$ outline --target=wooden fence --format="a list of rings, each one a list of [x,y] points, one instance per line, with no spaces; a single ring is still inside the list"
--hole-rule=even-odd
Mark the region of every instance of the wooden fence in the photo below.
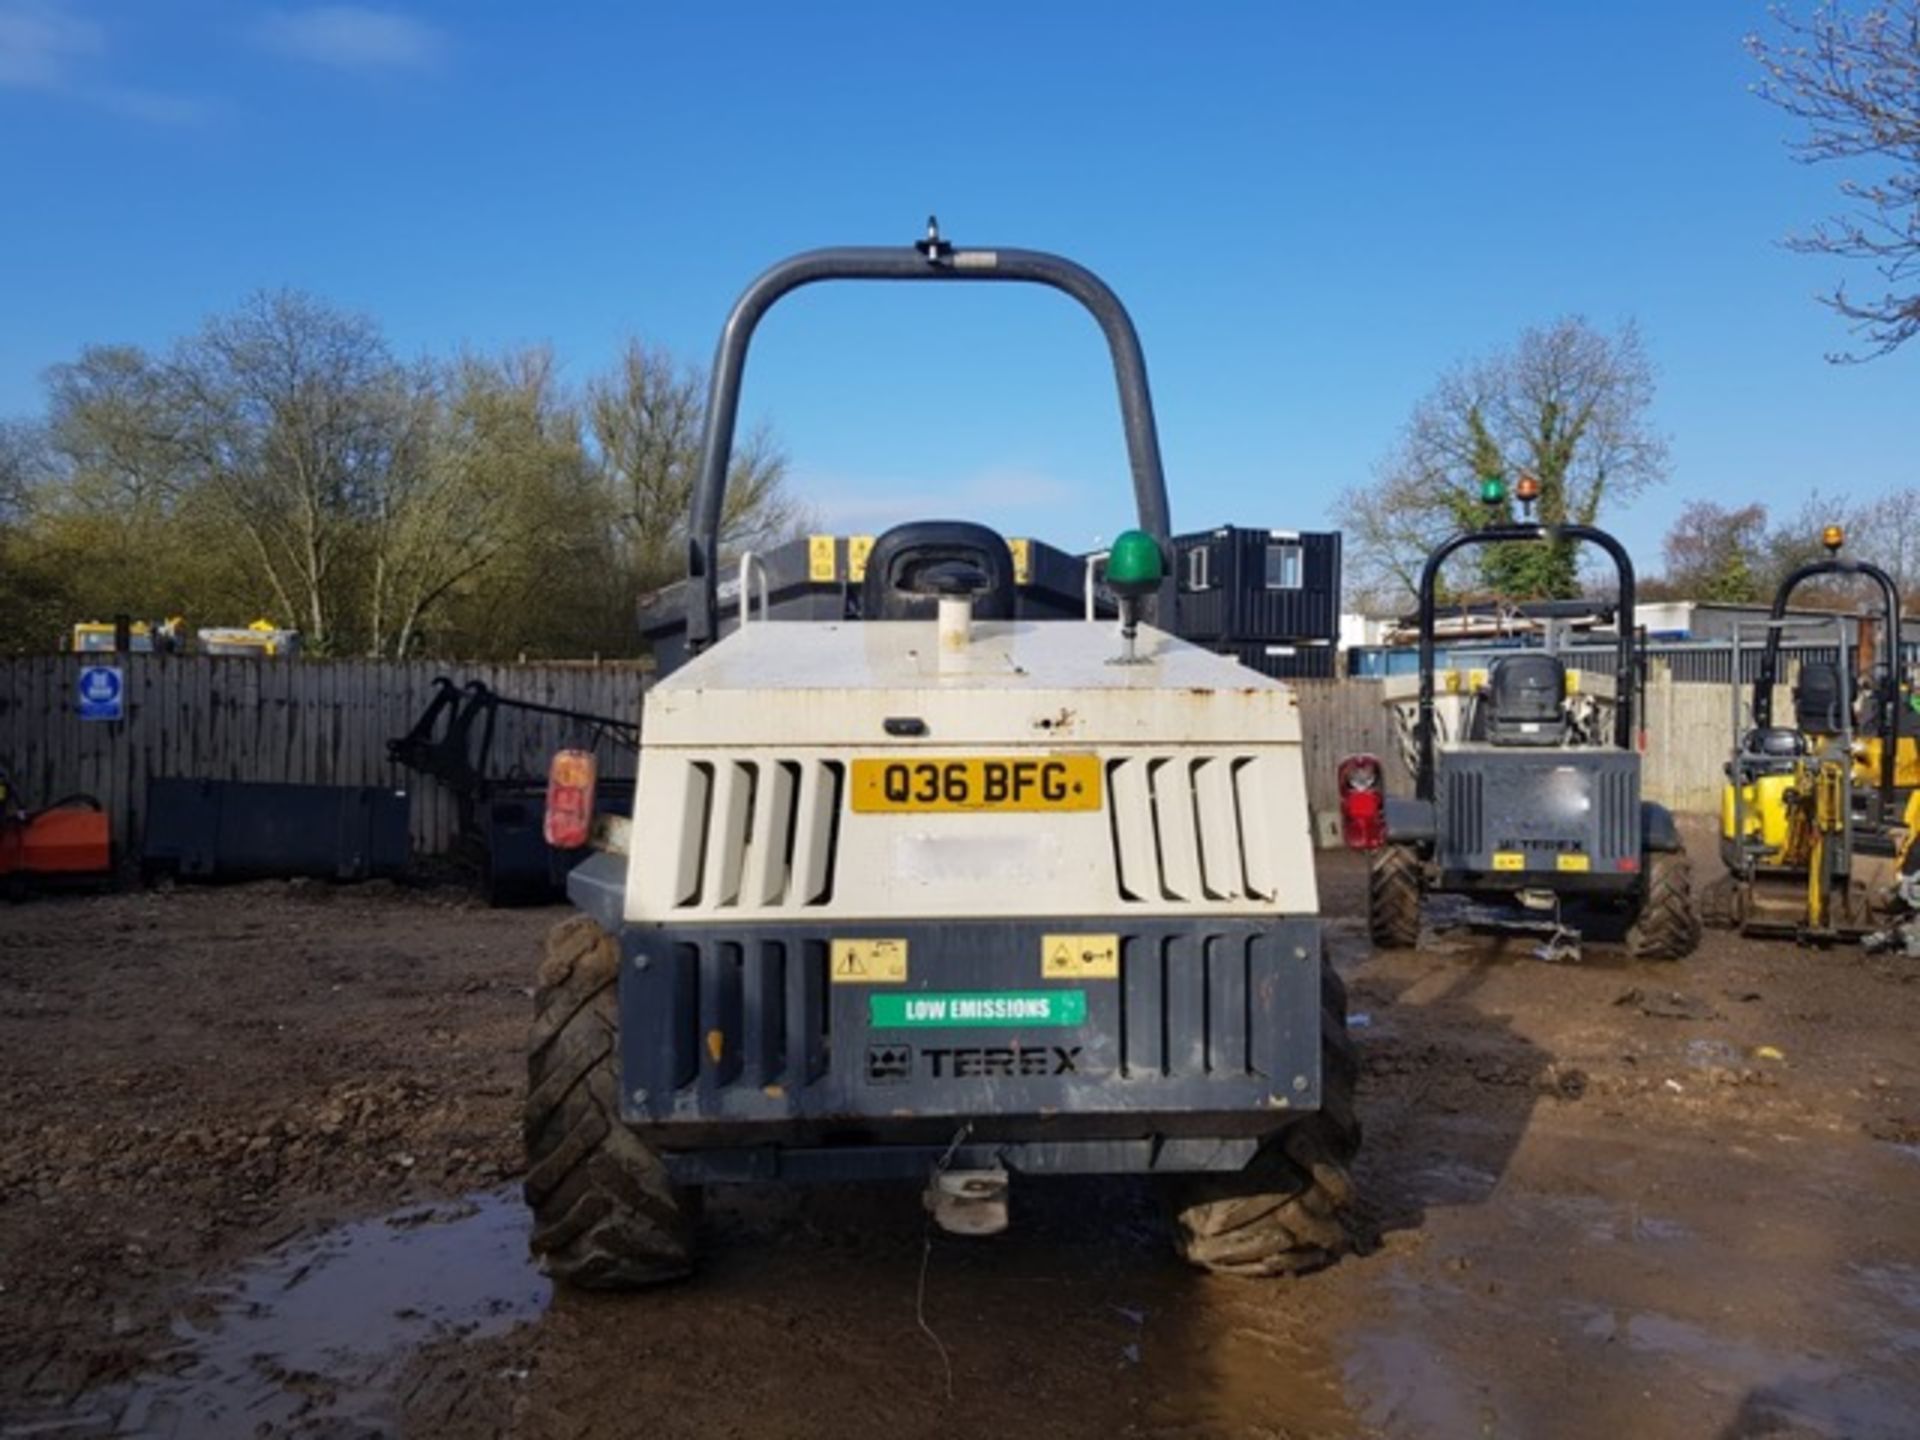
[[[0,761],[29,805],[81,792],[98,798],[113,817],[115,845],[125,854],[140,843],[149,779],[179,777],[393,787],[410,791],[413,845],[422,854],[446,851],[457,827],[455,798],[443,786],[390,762],[386,742],[407,732],[433,696],[435,677],[482,681],[502,695],[609,717],[638,719],[645,672],[635,664],[449,665],[430,662],[288,661],[202,656],[123,655],[124,720],[84,721],[76,713],[76,685],[82,658],[65,655],[0,661]],[[496,775],[544,776],[550,751],[584,736],[560,719],[501,710],[489,770]],[[631,761],[613,747],[601,746],[600,759],[608,775],[632,775]]]
[[[1684,683],[1658,674],[1648,681],[1641,720],[1646,736],[1643,795],[1681,813],[1718,813],[1724,764],[1732,741],[1730,698],[1726,685]],[[1407,795],[1412,790],[1378,680],[1295,681],[1306,744],[1309,799],[1315,810],[1337,808],[1336,769],[1341,757],[1363,751],[1383,759],[1390,793]],[[1775,714],[1792,715],[1790,693],[1784,685],[1776,689]]]
[[[0,759],[29,803],[43,803],[76,792],[97,796],[113,815],[116,842],[126,854],[142,833],[148,779],[178,777],[386,786],[411,792],[413,845],[420,854],[444,853],[456,830],[455,798],[436,782],[410,773],[388,760],[386,742],[407,732],[432,696],[435,676],[482,681],[504,696],[614,717],[638,717],[646,673],[634,664],[443,665],[429,662],[273,662],[247,658],[124,656],[125,720],[83,721],[76,715],[75,688],[81,660],[71,655],[0,661]],[[1714,811],[1730,735],[1726,687],[1655,679],[1648,684],[1644,719],[1649,738],[1644,793],[1680,811]],[[1371,751],[1386,761],[1390,789],[1403,794],[1409,788],[1377,680],[1296,681],[1306,743],[1310,803],[1318,810],[1336,809],[1335,768],[1344,755]],[[577,729],[555,718],[501,711],[492,756],[493,774],[543,776],[551,750],[580,739]],[[629,757],[602,746],[601,759],[608,775],[631,775]]]

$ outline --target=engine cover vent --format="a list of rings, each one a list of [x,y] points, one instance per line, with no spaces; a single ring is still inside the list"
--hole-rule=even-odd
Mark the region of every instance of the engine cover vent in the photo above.
[[[1279,810],[1273,765],[1261,757],[1218,755],[1127,758],[1109,761],[1107,774],[1119,895],[1126,902],[1199,902],[1274,898],[1280,890],[1270,829]]]
[[[829,904],[833,893],[837,829],[845,771],[840,762],[731,760],[688,765],[680,820],[674,904],[679,909],[804,908]]]

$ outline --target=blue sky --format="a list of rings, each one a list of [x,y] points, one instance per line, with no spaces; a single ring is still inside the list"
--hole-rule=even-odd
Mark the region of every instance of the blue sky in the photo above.
[[[1672,481],[1613,520],[1653,569],[1660,533],[1685,499],[1762,500],[1790,513],[1810,488],[1866,494],[1920,482],[1920,352],[1847,368],[1823,360],[1848,337],[1811,296],[1844,274],[1833,263],[1786,253],[1778,239],[1832,209],[1838,175],[1789,162],[1784,120],[1747,92],[1755,73],[1739,42],[1765,13],[1747,3],[1253,5],[419,4],[367,7],[0,0],[0,416],[38,408],[40,372],[94,340],[161,345],[257,288],[293,285],[379,318],[403,354],[550,340],[574,380],[594,372],[636,331],[702,363],[738,288],[773,258],[815,244],[908,242],[932,209],[957,241],[1060,249],[1101,272],[1130,305],[1148,352],[1177,525],[1318,526],[1341,488],[1368,479],[1415,401],[1443,368],[1564,313],[1638,321],[1661,376],[1656,421],[1672,442]],[[779,431],[804,494],[841,528],[953,513],[1076,547],[1126,524],[1130,493],[1108,368],[1094,327],[1062,296],[1010,287],[822,287],[792,298],[761,327],[745,404]]]

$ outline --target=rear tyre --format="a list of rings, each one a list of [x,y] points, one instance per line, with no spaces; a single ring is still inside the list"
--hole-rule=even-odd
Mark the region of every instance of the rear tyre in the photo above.
[[[1304,1273],[1329,1265],[1354,1246],[1358,1229],[1353,1213],[1354,1192],[1348,1168],[1361,1136],[1354,1110],[1357,1060],[1346,1025],[1346,987],[1323,958],[1322,1108],[1269,1137],[1242,1171],[1179,1178],[1168,1189],[1176,1250],[1188,1263],[1215,1273],[1259,1278]]]
[[[1370,860],[1368,902],[1369,936],[1377,949],[1412,949],[1418,943],[1421,921],[1421,869],[1417,855],[1410,847],[1389,845],[1374,851]]]
[[[1626,937],[1629,954],[1636,960],[1678,960],[1695,951],[1702,936],[1702,920],[1692,895],[1689,864],[1685,856],[1674,852],[1655,852],[1648,857],[1647,888],[1638,914]]]
[[[577,915],[551,930],[536,984],[536,1015],[529,1036],[524,1130],[528,1167],[523,1191],[534,1220],[530,1246],[548,1274],[561,1283],[591,1289],[624,1289],[656,1284],[686,1275],[693,1264],[692,1203],[698,1196],[673,1185],[660,1158],[620,1121],[618,1110],[617,984],[618,944],[589,918]]]

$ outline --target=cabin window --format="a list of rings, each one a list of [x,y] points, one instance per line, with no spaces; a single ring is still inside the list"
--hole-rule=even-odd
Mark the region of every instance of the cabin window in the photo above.
[[[1266,548],[1265,575],[1266,589],[1299,590],[1303,584],[1303,547],[1297,542],[1269,543]]]
[[[1210,581],[1209,568],[1210,548],[1203,544],[1196,546],[1187,553],[1187,590],[1192,591],[1203,591],[1209,588]]]

